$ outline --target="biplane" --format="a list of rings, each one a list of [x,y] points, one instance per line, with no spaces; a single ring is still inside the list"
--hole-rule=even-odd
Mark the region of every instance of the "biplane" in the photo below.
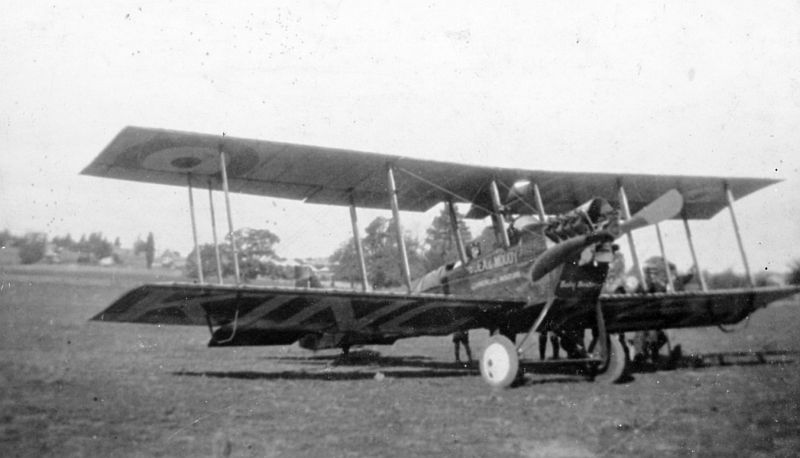
[[[618,381],[628,368],[629,351],[621,334],[633,331],[735,324],[774,301],[800,292],[796,287],[754,288],[748,267],[750,288],[709,290],[701,277],[700,291],[614,294],[601,294],[615,238],[627,236],[635,268],[640,272],[632,231],[670,219],[682,219],[696,268],[698,266],[688,221],[708,219],[729,207],[743,260],[747,264],[733,207],[735,201],[777,181],[772,179],[559,172],[509,169],[441,162],[365,152],[148,128],[125,127],[82,173],[95,176],[187,187],[195,249],[197,244],[193,189],[202,186],[210,191],[214,244],[217,240],[213,212],[213,190],[224,192],[235,270],[233,283],[206,281],[200,269],[198,282],[149,283],[129,291],[92,319],[97,321],[208,326],[211,347],[297,344],[311,350],[394,343],[398,339],[476,329],[489,329],[491,336],[479,360],[480,373],[491,386],[507,387],[520,377],[520,357],[528,337],[537,331],[576,336],[579,354],[575,361],[597,380]],[[256,286],[240,282],[229,196],[233,192],[299,200],[305,203],[349,207],[362,282],[360,290]],[[412,280],[403,237],[401,211],[424,212],[441,203],[448,207],[459,259]],[[357,220],[357,208],[391,209],[398,240],[397,262],[405,283],[402,291],[370,291]],[[471,204],[466,218],[490,219],[494,237],[468,253],[459,232],[455,206],[458,202]]]

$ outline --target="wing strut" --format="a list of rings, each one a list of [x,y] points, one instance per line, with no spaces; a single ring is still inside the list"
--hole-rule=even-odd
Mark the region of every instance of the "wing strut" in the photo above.
[[[729,209],[735,233],[739,249],[741,254],[749,285],[751,288],[755,285],[743,245],[739,228],[735,214],[733,205],[734,199],[731,189],[727,181],[725,184],[725,191]]]
[[[396,185],[393,170],[394,168],[390,163],[387,168],[387,175],[390,198],[390,202],[393,214],[393,218],[398,239],[398,244],[400,252],[402,264],[401,266],[404,279],[409,293],[412,291],[409,263],[400,219]]]
[[[673,281],[672,273],[670,269],[669,262],[666,256],[665,251],[662,235],[659,224],[654,224],[655,228],[659,245],[663,266],[665,270],[667,283],[666,288],[666,292],[675,292],[675,287]]]
[[[537,331],[555,301],[555,296],[548,300],[543,308],[540,312],[535,321],[533,325],[517,346],[517,351],[520,356],[523,352],[523,347],[528,338],[535,332]]]
[[[238,287],[240,283],[240,272],[238,260],[238,255],[231,212],[229,193],[229,188],[226,163],[226,155],[220,146],[219,156],[220,158],[220,166],[223,184],[223,189],[225,197],[227,217],[234,264],[235,278],[235,283]]]
[[[536,205],[538,209],[539,216],[541,223],[546,222],[546,214],[543,205],[543,200],[537,183],[533,181],[533,188],[535,200]]]
[[[702,292],[708,292],[708,287],[705,278],[703,275],[697,259],[695,248],[693,243],[692,236],[688,220],[684,211],[682,218],[684,227],[695,268],[696,274],[699,280]]]
[[[502,212],[500,197],[497,185],[497,181],[493,179],[490,184],[490,189],[493,211],[492,220],[493,220],[497,237],[502,243],[504,248],[508,249],[510,246],[510,242],[505,227],[505,221]]]
[[[217,235],[216,222],[214,206],[212,184],[211,180],[208,181],[209,201],[210,215],[212,230],[213,240],[215,251],[215,258],[216,262],[218,283],[221,285],[224,283],[223,280],[221,263],[220,252]]]
[[[648,286],[645,281],[643,270],[639,260],[634,239],[631,232],[627,232],[626,236],[628,241],[632,259],[641,287],[646,291]],[[624,187],[620,181],[618,186],[620,201],[625,219],[630,221],[631,217],[631,213],[626,193]]]
[[[459,229],[459,223],[455,207],[452,198],[447,198],[446,203],[449,214],[452,229],[455,239],[460,260],[463,266],[467,263],[467,257],[463,239]]]
[[[203,269],[200,250],[198,242],[195,215],[191,174],[187,174],[187,178],[189,202],[191,223],[194,247],[195,252],[197,269],[199,282],[202,284],[204,283]]]
[[[539,314],[533,325],[527,334],[523,338],[517,347],[518,354],[522,354],[523,350],[523,345],[528,338],[535,332],[537,331],[555,300],[555,297],[548,300],[545,306]],[[536,206],[539,214],[540,222],[546,222],[546,215],[541,194],[537,182],[532,182]]]
[[[350,212],[354,243],[358,258],[361,277],[362,287],[362,291],[368,291],[368,279],[363,249],[359,233],[357,218],[356,208],[352,192],[350,198]]]

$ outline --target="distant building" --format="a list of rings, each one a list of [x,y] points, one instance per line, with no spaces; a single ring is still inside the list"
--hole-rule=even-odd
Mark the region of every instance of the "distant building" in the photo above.
[[[328,258],[303,258],[305,259],[295,258],[296,265],[308,267],[319,280],[323,282],[330,282],[333,277],[333,265]]]
[[[48,242],[45,246],[45,250],[43,258],[43,261],[48,264],[57,264],[61,263],[61,259],[59,254],[60,250],[54,243]]]
[[[158,264],[162,267],[174,269],[183,269],[186,264],[186,259],[180,255],[180,253],[176,251],[167,249],[161,255],[158,259]]]

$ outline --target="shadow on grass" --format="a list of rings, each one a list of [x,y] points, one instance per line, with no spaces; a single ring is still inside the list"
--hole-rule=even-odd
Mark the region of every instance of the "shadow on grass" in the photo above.
[[[394,378],[402,379],[411,378],[435,378],[476,376],[478,371],[470,370],[434,370],[360,371],[329,371],[325,370],[315,371],[289,371],[275,372],[245,371],[215,371],[193,372],[188,371],[174,372],[173,375],[240,379],[249,380],[310,380],[333,381],[347,381],[373,379]]]
[[[267,357],[262,359],[278,362],[319,367],[355,367],[364,366],[421,368],[435,370],[477,370],[477,362],[467,365],[453,362],[437,361],[428,357],[416,355],[406,356],[383,356],[379,352],[368,350],[363,350],[344,355],[323,355],[280,357]]]
[[[199,376],[256,380],[312,380],[339,381],[360,380],[382,378],[433,378],[477,376],[479,373],[476,364],[467,365],[437,361],[421,356],[390,357],[384,356],[377,352],[363,349],[346,355],[323,355],[280,357],[271,357],[263,358],[275,362],[309,367],[308,369],[288,370],[271,372],[265,371],[209,371],[195,372],[183,371],[173,373],[180,376]]]
[[[794,364],[796,358],[800,353],[795,350],[777,350],[773,351],[743,352],[734,351],[699,354],[664,356],[655,361],[632,361],[630,368],[632,373],[647,373],[659,371],[667,371],[685,369],[696,369],[712,367],[773,365]]]
[[[182,371],[172,373],[179,376],[212,377],[253,380],[306,380],[345,381],[384,378],[410,379],[417,378],[475,377],[480,377],[477,361],[467,364],[451,362],[436,361],[428,357],[415,355],[409,356],[384,356],[377,352],[369,350],[362,350],[346,355],[321,355],[278,357],[268,357],[264,359],[280,363],[305,366],[305,369],[276,371]],[[567,374],[562,377],[552,377],[532,380],[526,376],[523,385],[531,385],[575,382],[583,380]],[[525,373],[532,374],[527,369]]]
[[[178,376],[225,378],[251,380],[301,380],[346,381],[391,378],[403,379],[426,378],[471,377],[481,376],[476,363],[468,365],[438,361],[422,356],[383,356],[377,352],[365,350],[343,355],[322,355],[282,357],[269,357],[265,359],[285,363],[312,366],[308,369],[274,371],[181,371],[172,373]],[[648,362],[631,362],[630,374],[689,368],[698,368],[720,366],[744,366],[766,364],[789,364],[795,361],[788,356],[798,355],[797,351],[775,351],[771,352],[732,352],[681,356],[676,360],[671,361],[666,357],[656,363]],[[566,360],[544,362],[522,361],[521,366],[525,375],[519,386],[550,384],[579,383],[592,379],[585,366]],[[627,383],[635,379],[629,374],[621,383]]]
[[[675,354],[672,358],[664,356],[656,362],[648,361],[632,361],[626,374],[617,383],[625,384],[635,381],[635,374],[686,369],[695,369],[713,367],[794,364],[796,357],[800,352],[787,350],[783,351],[743,352],[723,352],[698,355],[685,355]],[[591,370],[585,364],[577,363],[566,358],[559,360],[533,361],[521,361],[521,366],[525,375],[524,381],[519,386],[555,383],[573,383],[592,380]]]

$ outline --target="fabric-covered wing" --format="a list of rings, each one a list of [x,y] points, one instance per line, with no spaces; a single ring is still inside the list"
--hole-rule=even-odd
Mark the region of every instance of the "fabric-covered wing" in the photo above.
[[[456,330],[483,327],[492,322],[499,313],[518,309],[524,306],[523,302],[448,297],[428,294],[370,293],[330,290],[248,286],[244,287],[182,283],[144,285],[128,292],[91,320],[100,321],[185,325],[209,325],[236,328],[238,333],[259,332],[268,338],[271,332],[277,344],[288,344],[309,333],[351,333],[362,337],[375,336],[394,338],[422,335],[446,335]]]
[[[669,175],[624,174],[536,171],[520,171],[515,180],[508,180],[516,175],[510,173],[503,183],[508,186],[515,181],[523,178],[537,184],[540,189],[544,206],[548,213],[555,214],[567,212],[595,197],[602,197],[620,209],[619,187],[623,185],[628,200],[631,213],[635,213],[670,190],[675,189],[680,192],[684,200],[682,212],[676,215],[673,219],[681,219],[683,214],[688,219],[709,219],[727,206],[726,186],[729,187],[735,200],[742,198],[762,188],[780,181],[771,179]],[[485,193],[475,200],[468,217],[482,217],[488,214],[484,209],[490,207],[489,196]],[[537,211],[533,205],[517,207],[521,214],[536,214]]]
[[[755,289],[738,289],[703,292],[689,292],[602,296],[601,300],[606,322],[609,332],[624,332],[646,330],[725,325],[738,323],[759,308],[765,307],[770,303],[800,293],[800,287],[772,287]]]
[[[386,173],[388,164],[394,165],[400,210],[425,211],[448,198],[473,204],[469,217],[483,218],[491,207],[487,186],[496,179],[503,195],[516,181],[529,180],[539,185],[547,212],[553,214],[570,210],[594,197],[602,197],[614,203],[618,201],[618,185],[625,187],[631,210],[634,213],[670,189],[678,189],[684,196],[684,215],[691,219],[708,219],[726,206],[725,185],[729,186],[736,200],[779,180],[765,179],[537,171],[485,167],[339,149],[138,127],[126,127],[82,173],[90,175],[165,184],[186,186],[189,174],[194,185],[221,189],[219,152],[224,151],[228,159],[226,163],[231,191],[236,192],[300,200],[310,203],[334,205],[351,205],[370,208],[389,208]],[[533,206],[519,210],[535,214]]]

